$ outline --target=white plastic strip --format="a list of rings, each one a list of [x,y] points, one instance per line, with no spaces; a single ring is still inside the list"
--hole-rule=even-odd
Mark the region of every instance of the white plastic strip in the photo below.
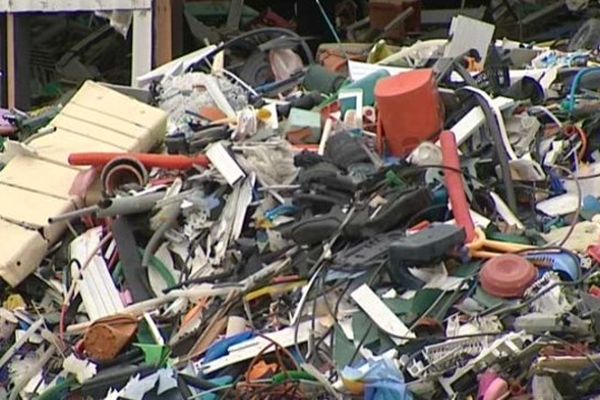
[[[399,345],[406,343],[407,340],[400,337],[416,337],[408,328],[385,304],[372,290],[368,285],[364,284],[350,294],[352,298],[371,319],[378,326],[387,333],[399,336],[395,337],[390,335],[390,339],[395,343]]]
[[[95,255],[86,269],[80,272],[81,278],[79,285],[84,306],[89,316],[92,321],[102,317],[115,314],[121,312],[124,308],[115,285],[108,271],[108,268],[103,258],[99,255]],[[70,254],[72,258],[82,261],[86,259],[100,241],[101,229],[96,228],[88,231],[82,235],[73,240],[70,246]],[[74,262],[71,266],[73,276],[80,275],[76,270],[77,266]]]
[[[231,186],[246,176],[243,171],[232,156],[230,155],[221,142],[218,142],[213,144],[207,149],[206,154],[212,164],[221,174]]]

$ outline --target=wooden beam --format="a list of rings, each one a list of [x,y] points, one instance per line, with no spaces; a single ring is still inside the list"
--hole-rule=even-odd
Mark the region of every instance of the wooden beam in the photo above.
[[[7,79],[8,107],[25,110],[29,110],[30,106],[30,96],[29,92],[30,76],[30,67],[29,50],[30,46],[29,33],[30,35],[28,17],[24,15],[7,14],[7,33],[6,37],[7,43]]]
[[[156,0],[155,5],[154,29],[155,37],[155,66],[159,66],[168,62],[181,55],[183,48],[183,14],[184,0]]]
[[[155,18],[154,22],[155,30],[155,63],[157,66],[162,65],[172,60],[173,55],[172,40],[173,27],[172,24],[172,13],[171,0],[156,0],[155,5]]]

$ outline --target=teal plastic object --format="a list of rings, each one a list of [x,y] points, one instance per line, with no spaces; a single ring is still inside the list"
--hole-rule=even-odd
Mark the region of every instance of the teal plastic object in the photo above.
[[[384,69],[374,71],[374,72],[366,76],[361,79],[344,86],[343,89],[362,89],[363,95],[363,106],[373,106],[375,103],[375,95],[374,93],[376,84],[379,80],[390,76],[389,72]],[[340,101],[342,116],[350,109],[355,109],[356,106],[354,101],[350,99],[344,99]]]

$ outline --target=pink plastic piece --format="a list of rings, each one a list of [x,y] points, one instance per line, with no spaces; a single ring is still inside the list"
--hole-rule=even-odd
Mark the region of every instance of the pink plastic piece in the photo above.
[[[496,297],[505,298],[517,298],[522,297],[524,293],[536,279],[538,275],[537,270],[531,262],[521,256],[514,254],[502,254],[487,261],[484,265],[479,274],[481,285],[486,292]]]
[[[84,170],[80,171],[76,176],[69,191],[69,195],[75,196],[80,199],[85,199],[88,192],[93,185],[96,181],[98,174],[95,169],[91,168],[92,169]]]
[[[498,378],[498,376],[495,372],[487,371],[483,373],[479,376],[479,378],[478,399],[482,399],[485,393],[488,389],[492,382]]]
[[[495,380],[491,382],[484,394],[482,400],[498,400],[504,397],[509,390],[508,383],[504,379],[500,378],[496,378]]]
[[[290,49],[274,49],[269,52],[269,59],[272,71],[277,81],[289,79],[293,74],[303,69],[303,64],[302,60],[295,52]]]

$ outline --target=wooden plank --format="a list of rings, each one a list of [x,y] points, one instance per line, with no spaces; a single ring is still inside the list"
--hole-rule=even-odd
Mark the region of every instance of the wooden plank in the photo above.
[[[0,12],[16,13],[23,12],[49,12],[72,11],[86,11],[109,10],[128,10],[151,9],[152,5],[152,0],[50,0],[0,0]]]

